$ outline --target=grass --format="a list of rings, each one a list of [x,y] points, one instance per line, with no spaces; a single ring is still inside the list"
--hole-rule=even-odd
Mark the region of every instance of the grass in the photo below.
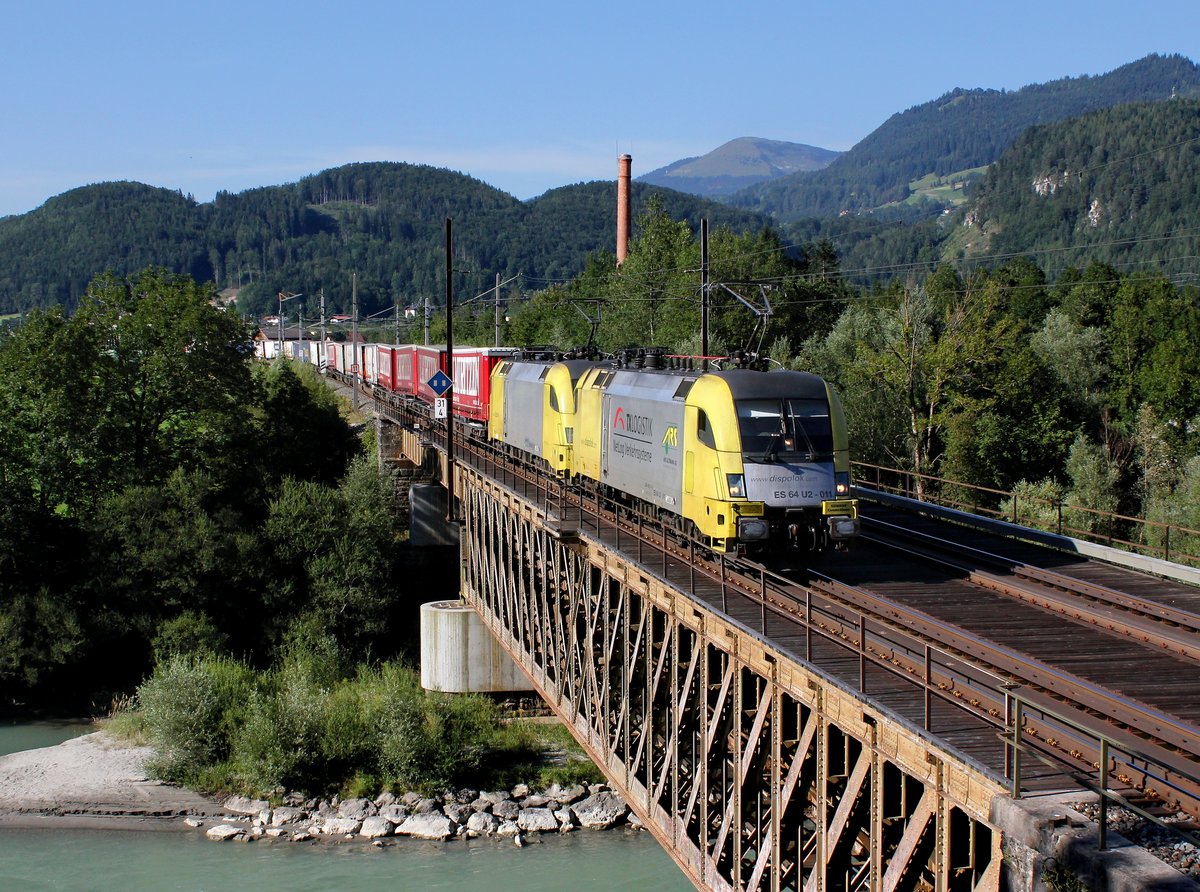
[[[916,204],[925,198],[956,206],[966,203],[964,188],[969,179],[983,174],[987,170],[987,166],[962,170],[942,176],[929,174],[922,178],[910,182],[909,186],[913,193],[905,203]]]
[[[556,783],[564,787],[605,781],[603,774],[572,736],[566,726],[558,722],[514,720],[507,723],[497,733],[474,783],[481,788],[509,788],[518,783],[525,783],[535,789],[543,789]]]
[[[145,746],[151,743],[149,727],[144,714],[135,707],[131,698],[114,701],[109,716],[98,721],[97,726],[115,739],[133,746]]]

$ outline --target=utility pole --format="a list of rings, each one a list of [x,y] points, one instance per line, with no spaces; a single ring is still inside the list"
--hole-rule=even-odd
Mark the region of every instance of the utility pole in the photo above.
[[[424,299],[424,346],[430,346],[430,330],[431,310],[428,295]]]
[[[709,276],[709,241],[708,218],[701,218],[701,242],[702,258],[701,262],[702,290],[701,339],[702,371],[708,371],[709,339],[709,293],[710,289]]]
[[[501,321],[500,298],[501,276],[497,271],[496,276],[495,292],[494,311],[495,318],[494,325],[495,329],[494,346],[499,348],[501,341]]]
[[[326,334],[326,323],[325,300],[323,288],[319,291],[320,309],[320,324],[321,346],[320,353],[318,357],[323,372],[328,368],[328,344]]]
[[[395,346],[400,346],[400,326],[401,312],[399,303],[397,298],[394,308],[395,310]]]
[[[454,400],[453,325],[453,249],[452,219],[447,217],[445,222],[446,284],[446,352],[447,374],[451,379],[452,385],[444,394],[447,400],[446,439],[446,456],[447,478],[446,482],[448,494],[446,521],[454,522],[454,504],[455,496],[454,473],[454,417],[453,404]]]
[[[353,392],[352,405],[354,410],[359,409],[359,364],[361,360],[357,339],[358,310],[357,293],[357,283],[356,272],[352,272],[352,320],[351,343],[351,354],[353,358],[352,367],[352,382]]]

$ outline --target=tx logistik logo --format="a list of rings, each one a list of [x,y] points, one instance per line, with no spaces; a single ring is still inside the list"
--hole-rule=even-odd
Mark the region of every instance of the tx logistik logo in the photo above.
[[[652,421],[651,417],[630,413],[626,413],[623,407],[617,407],[613,422],[614,431],[618,429],[628,433],[648,437],[652,436]]]
[[[678,431],[677,426],[671,425],[666,430],[662,440],[662,444],[664,451],[664,455],[668,455],[671,448],[678,448]]]

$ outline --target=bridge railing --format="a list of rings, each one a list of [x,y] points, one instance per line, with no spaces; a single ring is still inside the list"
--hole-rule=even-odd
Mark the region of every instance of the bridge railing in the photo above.
[[[1169,523],[1090,508],[1036,495],[995,489],[931,475],[854,461],[856,483],[885,492],[1060,535],[1097,543],[1184,564],[1200,567],[1200,530]]]
[[[1039,760],[1060,768],[1063,761],[1044,748],[1034,749],[1028,741],[1029,735],[1066,734],[1077,740],[1088,741],[1096,756],[1097,780],[1093,783],[1089,777],[1076,777],[1079,783],[1097,794],[1099,810],[1097,818],[1100,850],[1107,848],[1107,817],[1110,803],[1115,803],[1195,845],[1200,845],[1200,837],[1179,822],[1165,820],[1163,812],[1172,813],[1179,808],[1166,797],[1193,798],[1200,787],[1200,771],[1147,754],[1128,742],[1086,726],[1020,691],[1015,685],[1008,690],[1006,706],[1011,793],[1014,800],[1022,797],[1023,757],[1031,753]],[[1153,792],[1143,798],[1138,795],[1148,790]],[[1029,720],[1036,717],[1036,728]]]

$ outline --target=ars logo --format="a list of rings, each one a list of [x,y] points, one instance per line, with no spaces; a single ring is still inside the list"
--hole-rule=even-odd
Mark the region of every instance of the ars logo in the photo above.
[[[670,425],[666,430],[662,440],[662,444],[664,451],[664,455],[669,453],[670,448],[678,448],[678,428],[674,425]]]

